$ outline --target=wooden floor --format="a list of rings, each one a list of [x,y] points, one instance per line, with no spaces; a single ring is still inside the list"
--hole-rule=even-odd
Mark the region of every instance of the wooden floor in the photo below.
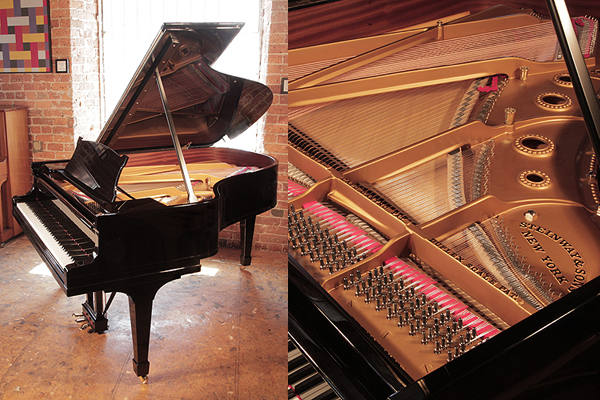
[[[287,266],[285,253],[253,252],[252,265],[243,270],[239,269],[239,249],[221,249],[217,256],[202,261],[202,272],[185,276],[164,286],[157,294],[154,303],[150,349],[150,371],[148,384],[142,385],[132,370],[132,347],[127,296],[118,293],[108,312],[109,328],[103,335],[81,330],[71,314],[81,310],[82,296],[67,298],[61,290],[26,238],[21,236],[8,242],[0,251],[0,399],[148,399],[284,399],[287,395]]]

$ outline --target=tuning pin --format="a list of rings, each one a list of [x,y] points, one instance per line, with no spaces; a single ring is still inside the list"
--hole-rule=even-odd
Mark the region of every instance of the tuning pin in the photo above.
[[[402,327],[404,326],[406,322],[404,318],[400,313],[398,316],[398,327]]]
[[[437,340],[435,341],[434,354],[438,355],[441,354],[441,345],[439,340]]]
[[[416,334],[415,325],[412,323],[410,323],[409,328],[409,335],[411,336],[415,336]]]

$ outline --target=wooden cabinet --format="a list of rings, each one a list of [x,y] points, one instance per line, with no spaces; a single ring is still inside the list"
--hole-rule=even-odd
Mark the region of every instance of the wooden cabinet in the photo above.
[[[12,196],[21,195],[26,193],[31,189],[32,181],[27,121],[27,109],[19,107],[0,106],[0,243],[4,242],[21,232],[21,229],[12,216]]]

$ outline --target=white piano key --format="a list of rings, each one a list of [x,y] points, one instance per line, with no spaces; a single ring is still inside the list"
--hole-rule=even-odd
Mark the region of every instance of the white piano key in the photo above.
[[[64,268],[68,265],[73,263],[73,260],[60,244],[46,228],[37,216],[26,203],[20,202],[16,206],[19,210],[30,226],[31,226],[45,246],[51,253],[59,264]]]

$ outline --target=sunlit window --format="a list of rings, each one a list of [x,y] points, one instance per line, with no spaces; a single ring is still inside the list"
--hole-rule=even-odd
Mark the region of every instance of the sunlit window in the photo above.
[[[102,91],[103,102],[102,107],[103,125],[112,112],[160,28],[164,22],[244,22],[245,26],[231,44],[212,67],[218,71],[232,75],[258,81],[260,58],[260,39],[259,35],[260,7],[260,0],[230,0],[208,1],[182,0],[101,0],[102,16],[101,20],[103,35],[101,39]],[[253,151],[259,151],[256,124],[233,141],[221,141],[217,145]]]

